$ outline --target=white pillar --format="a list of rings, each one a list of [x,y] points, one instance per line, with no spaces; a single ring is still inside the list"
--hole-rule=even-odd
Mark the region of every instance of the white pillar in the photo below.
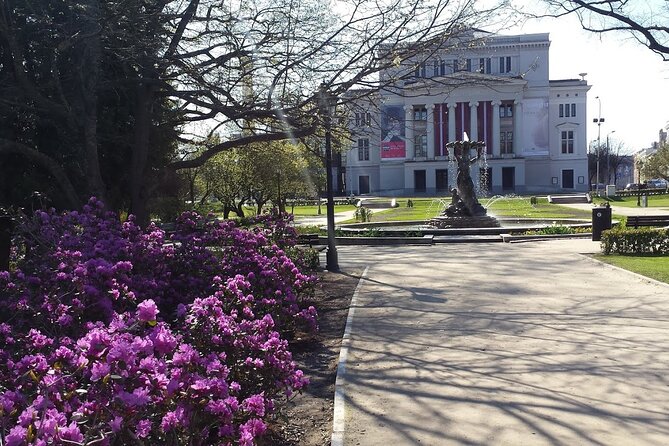
[[[405,127],[406,149],[406,159],[414,159],[414,128],[413,105],[404,105],[405,115]]]
[[[513,154],[521,154],[521,142],[522,120],[522,102],[519,100],[514,101],[513,128]]]
[[[477,110],[479,103],[475,101],[469,102],[470,110],[470,131],[469,135],[470,141],[478,141],[478,119]]]
[[[435,104],[427,104],[426,136],[427,136],[427,159],[434,159],[435,155],[435,146],[434,123],[434,114]]]
[[[451,103],[447,104],[448,110],[448,142],[452,142],[455,141],[456,133],[456,124],[455,115],[457,103]]]
[[[500,117],[499,113],[500,109],[501,101],[497,100],[492,102],[492,153],[493,157],[500,157]]]

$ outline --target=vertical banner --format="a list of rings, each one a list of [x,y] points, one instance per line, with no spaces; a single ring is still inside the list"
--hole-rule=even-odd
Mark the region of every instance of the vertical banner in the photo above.
[[[522,119],[523,129],[523,143],[524,151],[530,153],[534,152],[543,154],[549,151],[549,115],[548,100],[544,98],[537,98],[533,99],[523,99],[523,115]],[[521,135],[515,136],[520,137]]]
[[[383,106],[381,110],[381,159],[396,158],[406,158],[405,121],[404,106],[398,105]]]

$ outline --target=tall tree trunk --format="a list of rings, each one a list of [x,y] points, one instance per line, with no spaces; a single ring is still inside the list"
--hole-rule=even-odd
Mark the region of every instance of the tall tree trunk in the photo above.
[[[243,218],[245,217],[245,214],[243,208],[243,202],[239,202],[241,203],[238,203],[235,211],[238,217]]]
[[[151,118],[153,95],[152,87],[149,86],[142,82],[138,86],[135,114],[134,145],[132,153],[130,190],[131,200],[131,211],[135,216],[138,222],[141,226],[145,226],[149,223],[148,198],[145,194],[146,188],[145,175],[150,143]]]
[[[101,173],[98,145],[97,129],[98,121],[98,91],[100,70],[102,55],[100,36],[98,28],[100,13],[98,0],[89,0],[87,20],[87,32],[90,36],[86,41],[85,49],[86,53],[86,64],[82,69],[83,90],[82,91],[84,109],[83,124],[85,174],[89,192],[105,202],[106,199],[106,189]]]

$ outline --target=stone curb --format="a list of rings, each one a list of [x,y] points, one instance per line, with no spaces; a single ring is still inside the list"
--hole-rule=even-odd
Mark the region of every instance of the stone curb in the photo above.
[[[358,296],[364,280],[366,279],[369,268],[368,265],[364,270],[352,297],[347,318],[341,345],[336,377],[335,384],[333,426],[333,430],[331,440],[331,446],[343,446],[344,442],[345,424],[345,392],[344,388],[345,382],[346,363],[351,341],[351,334],[355,309],[357,305]]]

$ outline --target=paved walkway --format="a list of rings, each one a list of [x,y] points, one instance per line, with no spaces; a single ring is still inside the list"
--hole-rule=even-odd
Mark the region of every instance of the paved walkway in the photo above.
[[[302,217],[295,218],[295,224],[301,226],[305,226],[320,225],[325,226],[327,223],[327,216],[324,206],[322,215],[318,216]],[[336,212],[335,215],[335,223],[336,223],[354,218],[355,209],[350,211]]]
[[[358,290],[344,374],[338,378],[339,390],[345,392],[336,411],[345,415],[335,422],[334,444],[353,445],[654,445],[669,444],[669,288],[603,265],[578,254],[599,251],[599,244],[585,239],[516,244],[439,245],[415,247],[339,247],[339,257],[342,267],[370,267]]]
[[[628,207],[611,205],[612,213],[615,214],[627,216],[648,215],[669,215],[669,207]],[[577,209],[590,210],[594,207],[589,203],[575,203],[573,204],[561,204],[561,205]]]
[[[326,214],[323,208],[323,214],[319,216],[304,217],[300,217],[295,219],[295,224],[301,226],[321,225],[323,226],[327,225],[327,219]],[[355,214],[355,210],[350,210],[352,211],[335,212],[335,223],[340,223],[340,222],[353,219]],[[387,210],[388,209],[372,209],[375,213]]]

